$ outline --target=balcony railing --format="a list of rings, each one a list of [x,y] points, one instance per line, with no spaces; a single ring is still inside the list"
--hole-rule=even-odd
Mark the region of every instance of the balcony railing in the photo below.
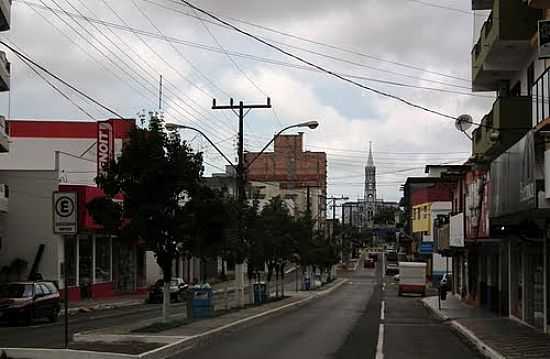
[[[512,80],[523,67],[526,60],[532,52],[530,42],[537,29],[537,23],[542,17],[542,11],[527,6],[524,2],[517,0],[494,0],[492,10],[483,25],[477,41],[472,50],[472,84],[474,91],[492,91],[497,89],[501,81]]]
[[[535,126],[544,120],[550,117],[550,68],[547,68],[544,72],[535,82],[531,89],[532,103],[532,122],[533,126]]]
[[[494,158],[507,148],[519,140],[531,127],[531,98],[527,96],[513,96],[511,97],[500,97],[496,99],[492,111],[485,115],[481,122],[481,126],[473,131],[473,154],[482,156],[489,160]]]

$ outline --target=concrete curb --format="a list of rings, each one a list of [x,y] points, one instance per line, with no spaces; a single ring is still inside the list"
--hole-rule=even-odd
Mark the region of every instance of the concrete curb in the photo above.
[[[491,359],[505,359],[505,357],[482,341],[472,332],[464,326],[454,320],[449,322],[449,325],[455,330],[465,337],[470,343],[474,345],[477,350],[485,357]]]
[[[428,302],[429,298],[422,298],[421,301],[425,308],[431,313],[438,319],[442,321],[448,321],[450,318],[446,315],[439,311],[435,310],[434,309]]]
[[[489,346],[475,335],[474,333],[464,326],[455,320],[451,320],[448,316],[436,310],[428,304],[428,298],[421,299],[421,301],[425,308],[436,317],[440,320],[445,322],[455,331],[462,336],[475,347],[478,352],[486,358],[493,359],[505,359],[505,357],[497,351]]]

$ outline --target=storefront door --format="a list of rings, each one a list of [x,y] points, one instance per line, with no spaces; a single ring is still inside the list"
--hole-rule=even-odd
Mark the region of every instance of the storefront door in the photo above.
[[[80,294],[81,298],[91,298],[91,287],[93,283],[93,242],[91,236],[87,235],[78,235],[79,242],[78,243],[79,261],[78,265],[79,269],[79,278]]]

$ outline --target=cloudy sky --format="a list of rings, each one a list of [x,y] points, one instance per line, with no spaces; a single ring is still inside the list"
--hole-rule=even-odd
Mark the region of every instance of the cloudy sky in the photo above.
[[[161,74],[165,78],[164,106],[166,119],[200,127],[225,151],[234,155],[237,121],[232,112],[210,111],[212,97],[226,103],[229,96],[250,103],[263,103],[268,94],[275,110],[256,110],[246,117],[246,150],[259,150],[278,129],[286,125],[309,120],[319,120],[320,128],[305,133],[306,150],[327,152],[329,159],[329,194],[362,197],[364,165],[366,161],[369,141],[373,142],[378,175],[378,196],[390,200],[400,199],[399,185],[407,176],[422,175],[424,164],[459,163],[468,157],[471,146],[468,139],[454,128],[453,121],[406,105],[308,69],[298,62],[240,34],[206,20],[197,19],[197,13],[175,0],[14,0],[11,31],[1,35],[43,65],[127,117],[136,117],[139,112],[158,109],[158,79]],[[355,76],[360,83],[453,116],[468,112],[478,121],[490,108],[495,94],[470,92],[470,54],[476,25],[467,0],[426,0],[438,5],[434,7],[412,0],[287,0],[269,1],[247,0],[194,0],[194,4],[211,12],[253,34],[335,72]],[[2,110],[14,118],[86,120],[90,119],[57,93],[12,54],[8,54],[12,64],[12,92],[2,95]],[[186,137],[199,149],[206,151],[207,173],[218,172],[225,162],[199,138],[189,133]],[[110,114],[72,94],[74,101],[82,106],[95,118],[106,118]],[[463,10],[453,11],[440,6]]]

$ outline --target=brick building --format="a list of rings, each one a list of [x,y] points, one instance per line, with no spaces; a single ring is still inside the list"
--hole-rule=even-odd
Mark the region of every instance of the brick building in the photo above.
[[[309,206],[313,217],[321,225],[326,217],[326,208],[325,199],[327,191],[327,157],[325,152],[316,152],[304,151],[303,138],[303,132],[296,135],[280,135],[274,140],[274,152],[265,152],[257,158],[248,170],[247,178],[251,186],[250,196],[262,200],[268,200],[273,197],[278,196],[290,203],[290,208],[294,214],[299,215],[305,212],[308,206],[308,192],[309,194]],[[253,152],[245,153],[245,163],[250,161],[258,154]]]

